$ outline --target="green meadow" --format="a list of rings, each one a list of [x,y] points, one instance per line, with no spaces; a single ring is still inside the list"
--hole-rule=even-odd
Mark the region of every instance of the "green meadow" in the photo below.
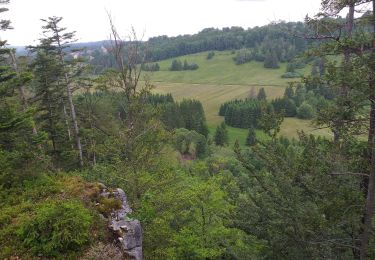
[[[236,85],[261,86],[278,86],[282,87],[286,86],[290,79],[282,79],[281,76],[286,71],[286,64],[280,63],[280,69],[265,69],[262,62],[258,62],[254,61],[240,65],[236,65],[233,60],[234,54],[231,52],[226,51],[220,52],[217,51],[212,59],[206,60],[207,52],[183,56],[176,58],[169,59],[158,62],[160,66],[160,71],[152,73],[152,81],[157,82],[180,83],[199,84]],[[168,71],[173,59],[178,59],[182,61],[186,60],[190,63],[195,63],[199,65],[199,69],[194,71]],[[302,69],[300,73],[306,73]]]
[[[236,65],[233,60],[234,55],[230,52],[226,51],[224,52],[215,52],[215,56],[210,60],[206,60],[207,52],[183,56],[176,58],[183,62],[185,59],[190,63],[195,63],[199,65],[199,69],[194,71],[168,71],[173,59],[164,60],[159,62],[160,67],[160,71],[148,73],[152,82],[155,86],[154,92],[164,94],[171,93],[175,100],[180,101],[186,98],[193,98],[202,102],[211,134],[213,134],[217,125],[223,121],[222,117],[218,116],[218,111],[221,104],[229,100],[245,98],[249,95],[252,88],[257,92],[263,86],[269,99],[282,96],[285,88],[291,80],[297,81],[300,79],[284,79],[280,77],[285,71],[286,64],[280,64],[280,69],[265,69],[262,62],[252,62],[240,65]],[[324,129],[317,130],[312,126],[310,121],[293,118],[285,118],[281,128],[280,135],[292,138],[298,137],[298,131],[302,130],[308,133],[330,137],[330,133]],[[228,127],[230,142],[232,146],[237,138],[241,144],[244,144],[247,136],[247,129],[242,129]],[[263,132],[257,131],[257,137],[261,139],[266,137]],[[303,74],[309,72],[309,68],[298,71]]]

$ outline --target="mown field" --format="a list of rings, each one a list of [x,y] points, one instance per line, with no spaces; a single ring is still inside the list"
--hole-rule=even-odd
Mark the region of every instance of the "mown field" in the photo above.
[[[229,52],[215,52],[214,58],[210,60],[206,59],[207,53],[196,54],[179,57],[182,62],[186,59],[189,63],[193,62],[199,64],[199,69],[195,71],[168,71],[173,59],[170,59],[159,62],[161,71],[149,73],[152,82],[155,86],[155,93],[171,93],[175,100],[180,101],[185,98],[193,98],[201,101],[203,105],[211,134],[213,134],[217,125],[223,121],[222,117],[218,116],[218,111],[221,104],[227,101],[237,98],[244,98],[248,96],[253,87],[257,92],[263,86],[269,99],[282,96],[287,85],[291,80],[280,78],[285,71],[286,64],[280,64],[280,69],[265,69],[262,62],[253,62],[241,65],[235,65],[232,58],[235,56]],[[302,120],[295,118],[286,118],[283,123],[279,134],[291,138],[299,136],[297,130],[302,130],[308,133],[330,137],[330,133],[326,130],[315,130],[310,121]],[[237,138],[241,144],[245,143],[247,131],[248,130],[228,127],[231,146]],[[256,135],[260,138],[264,138],[264,134],[258,131]],[[307,68],[300,73],[307,73],[309,69]]]
[[[183,56],[158,62],[160,66],[160,71],[152,73],[152,81],[155,82],[181,83],[200,84],[238,85],[259,86],[286,86],[290,79],[282,79],[281,75],[285,73],[286,68],[286,64],[280,64],[280,69],[265,69],[262,62],[252,62],[240,65],[236,65],[233,60],[234,54],[227,51],[215,52],[215,56],[210,60],[206,60],[207,52]],[[173,59],[178,59],[183,62],[185,59],[190,63],[195,63],[199,65],[199,69],[194,71],[168,71]],[[302,69],[301,73],[306,73]]]

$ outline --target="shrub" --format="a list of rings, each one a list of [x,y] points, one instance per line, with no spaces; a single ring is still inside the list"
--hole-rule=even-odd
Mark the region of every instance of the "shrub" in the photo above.
[[[305,102],[303,102],[299,108],[297,110],[297,117],[301,119],[311,119],[315,116],[315,112],[313,107],[309,104]]]
[[[236,65],[239,65],[247,63],[252,61],[253,59],[253,55],[251,51],[246,49],[243,49],[238,51],[236,57],[233,58],[234,62],[235,60]]]
[[[34,216],[24,219],[18,231],[18,234],[23,242],[24,246],[30,249],[34,253],[40,253],[46,256],[55,256],[64,253],[68,253],[73,251],[77,251],[89,241],[90,235],[89,231],[92,223],[92,217],[88,209],[85,208],[80,202],[72,201],[66,202],[49,202],[36,209],[36,213]]]
[[[206,58],[208,60],[212,59],[215,55],[215,52],[211,51],[212,52],[209,52]]]

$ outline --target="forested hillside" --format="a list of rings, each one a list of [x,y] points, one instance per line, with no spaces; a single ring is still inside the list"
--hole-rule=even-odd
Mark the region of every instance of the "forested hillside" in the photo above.
[[[310,41],[305,39],[303,35],[307,34],[308,30],[302,22],[295,23],[293,22],[286,23],[282,22],[271,24],[265,26],[246,29],[240,27],[222,28],[224,29],[207,28],[196,34],[192,35],[183,35],[175,37],[161,36],[151,38],[147,41],[141,42],[140,47],[148,62],[158,61],[180,56],[207,51],[211,51],[238,50],[243,49],[238,55],[237,62],[242,63],[250,61],[246,50],[251,50],[251,59],[263,62],[268,59],[278,62],[289,62],[297,55],[306,50]],[[110,41],[101,41],[103,42],[81,43],[72,45],[73,48],[84,48],[80,54],[89,58],[96,71],[100,71],[104,68],[114,67],[116,63],[108,52],[111,47]],[[301,37],[293,37],[295,35]]]
[[[138,251],[138,259],[375,259],[375,237],[373,232],[375,191],[375,0],[322,0],[322,12],[302,23],[283,23],[245,30],[236,27],[222,30],[207,29],[196,35],[169,38],[164,36],[150,39],[146,55],[144,43],[137,40],[135,32],[124,42],[110,16],[111,48],[92,50],[106,60],[93,70],[82,50],[72,47],[76,33],[60,25],[64,18],[54,16],[43,19],[42,38],[33,46],[28,46],[29,56],[18,56],[3,38],[0,44],[0,259],[128,259],[128,243],[122,239],[133,232],[124,224],[141,223],[136,233],[143,233],[143,253]],[[224,101],[215,111],[226,119],[213,126],[208,124],[204,104],[197,99],[177,98],[168,93],[156,94],[150,73],[197,73],[203,64],[180,60],[174,56],[203,51],[207,63],[218,58],[217,50],[224,50],[234,57],[232,66],[260,66],[264,70],[275,71],[272,60],[284,61],[285,72],[297,73],[300,60],[312,67],[294,79],[299,82],[274,88],[275,93],[267,92],[267,86],[259,86],[249,91],[247,96]],[[314,127],[331,132],[334,138],[329,139],[300,131],[297,138],[288,138],[280,134],[282,122],[294,117],[312,120]],[[9,0],[0,0],[0,31],[12,30],[12,21],[5,19]],[[244,128],[247,134],[245,146],[229,139],[230,126]],[[206,100],[222,95],[213,86]],[[290,30],[301,32],[306,39],[292,37]],[[336,19],[339,12],[345,12],[345,19]],[[172,57],[156,66],[157,60]],[[220,90],[224,92],[230,87],[222,84]],[[126,197],[132,209],[122,203]],[[115,230],[112,223],[120,220],[119,225]],[[301,53],[301,60],[292,59]],[[167,62],[172,67],[164,69]]]

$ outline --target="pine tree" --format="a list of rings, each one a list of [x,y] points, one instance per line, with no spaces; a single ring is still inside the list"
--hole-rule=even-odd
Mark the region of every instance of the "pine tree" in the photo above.
[[[217,126],[215,134],[214,139],[215,144],[219,146],[223,146],[228,145],[228,132],[226,128],[226,124],[224,122]]]
[[[34,74],[34,82],[35,88],[34,95],[34,103],[38,108],[39,112],[36,119],[41,129],[47,133],[52,143],[52,150],[54,155],[60,154],[64,149],[70,145],[66,142],[69,141],[69,136],[65,135],[66,131],[61,131],[61,127],[65,124],[63,112],[64,89],[59,85],[59,81],[63,76],[63,71],[58,60],[55,55],[50,55],[43,50],[39,50],[31,66]]]
[[[365,259],[369,258],[369,245],[372,229],[372,221],[374,213],[375,193],[375,104],[374,92],[375,82],[374,75],[375,31],[375,0],[324,0],[322,3],[323,11],[317,19],[307,19],[307,24],[314,28],[316,37],[311,39],[330,40],[320,51],[322,55],[329,55],[333,54],[344,57],[340,65],[336,66],[328,63],[327,75],[330,79],[329,84],[335,92],[335,98],[332,105],[319,112],[317,121],[321,125],[329,126],[334,135],[334,141],[338,148],[342,146],[347,136],[352,136],[361,126],[363,115],[359,111],[364,108],[361,104],[370,100],[368,130],[368,141],[367,156],[369,175],[362,177],[361,191],[366,197],[366,203],[363,216],[360,221],[360,235],[354,234],[354,240],[360,241],[354,245],[353,253],[356,258]],[[348,10],[346,19],[326,19],[337,16],[342,10]],[[355,18],[354,14],[358,11],[368,10],[362,17]],[[359,31],[363,32],[361,34],[353,33]],[[371,9],[367,3],[372,3]],[[354,31],[354,26],[359,27]]]
[[[31,130],[34,124],[33,117],[35,112],[28,107],[24,107],[22,100],[21,92],[13,91],[24,83],[23,77],[19,74],[10,66],[6,65],[12,50],[6,47],[6,40],[0,41],[0,187],[5,188],[16,184],[22,182],[23,178],[27,176],[35,175],[35,170],[44,160],[43,152],[39,148],[42,142],[44,141],[43,136],[37,136],[33,134]],[[0,19],[0,31],[11,29],[11,21]],[[0,5],[10,3],[6,0],[1,0]],[[0,14],[9,9],[0,7]]]
[[[83,160],[83,154],[81,142],[80,131],[74,102],[73,101],[73,78],[80,74],[82,68],[76,65],[74,58],[71,63],[66,60],[66,50],[69,46],[70,43],[74,42],[74,32],[65,32],[66,28],[60,27],[59,23],[62,21],[62,17],[54,17],[56,16],[41,20],[47,24],[42,27],[46,36],[45,38],[40,39],[40,45],[36,48],[46,51],[51,55],[55,55],[58,60],[62,70],[63,70],[63,77],[61,78],[61,82],[66,91],[66,95],[70,112],[70,118],[73,124],[74,135],[75,139],[76,147],[78,153],[79,165],[82,167],[84,163]],[[65,106],[64,111],[65,113]]]
[[[285,89],[284,94],[284,98],[286,98],[293,99],[294,97],[294,91],[292,86],[289,86]]]
[[[264,62],[264,67],[267,68],[275,69],[279,68],[279,61],[277,55],[275,51],[271,51],[267,52]]]
[[[267,96],[266,98],[266,93],[263,87],[259,90],[257,97],[258,100],[266,100]]]
[[[175,58],[172,62],[170,69],[172,71],[180,71],[184,68],[183,67],[180,60],[177,60]]]
[[[256,144],[257,140],[256,139],[256,134],[254,128],[250,127],[248,133],[246,141],[246,145],[248,146],[252,146]]]

